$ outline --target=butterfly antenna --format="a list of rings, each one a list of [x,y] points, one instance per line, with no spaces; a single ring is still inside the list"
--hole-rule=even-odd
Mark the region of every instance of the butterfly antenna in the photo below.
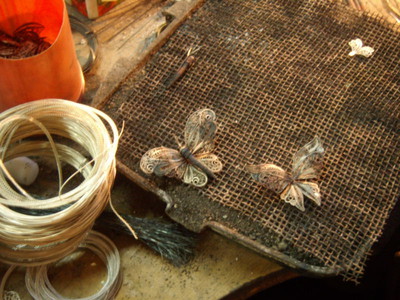
[[[197,46],[195,47],[191,47],[188,49],[187,56],[188,57],[191,55],[195,54],[197,52],[201,49],[201,46]]]
[[[180,149],[181,148],[184,146],[179,142],[179,140],[176,135],[173,135],[176,142]]]

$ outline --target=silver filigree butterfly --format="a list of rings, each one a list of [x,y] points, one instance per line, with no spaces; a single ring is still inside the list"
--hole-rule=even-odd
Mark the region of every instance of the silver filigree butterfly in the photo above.
[[[200,187],[205,186],[208,181],[208,177],[215,178],[214,173],[222,171],[222,163],[216,155],[211,153],[214,147],[214,139],[217,127],[215,121],[215,113],[209,109],[202,109],[193,113],[187,120],[184,131],[184,138],[185,144],[181,145],[178,141],[179,150],[163,147],[154,148],[146,152],[143,156],[140,162],[140,166],[143,172],[147,174],[153,173],[160,176],[176,177],[180,179],[185,183]]]
[[[294,155],[292,165],[292,174],[290,175],[281,168],[273,164],[247,165],[246,170],[251,174],[252,178],[265,187],[279,194],[281,199],[303,211],[305,210],[304,203],[304,196],[314,201],[319,206],[321,203],[321,198],[319,186],[313,180],[318,179],[322,168],[322,160],[324,153],[324,149],[319,138],[315,137],[312,141],[308,143],[304,146]]]
[[[358,39],[351,40],[349,43],[350,48],[351,46],[351,52],[349,53],[349,57],[350,56],[360,55],[365,57],[369,57],[373,54],[374,50],[372,47],[367,46],[363,46],[363,43],[361,39],[357,38]]]

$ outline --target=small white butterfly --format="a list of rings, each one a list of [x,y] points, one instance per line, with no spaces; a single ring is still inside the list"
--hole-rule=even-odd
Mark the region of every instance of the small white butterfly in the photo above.
[[[320,189],[316,183],[309,181],[318,179],[320,173],[322,168],[322,161],[324,149],[319,138],[316,136],[313,140],[301,148],[293,157],[292,174],[290,175],[281,168],[273,164],[247,165],[246,170],[251,174],[252,178],[267,188],[279,194],[281,199],[303,211],[305,210],[304,203],[304,196],[314,201],[319,206],[321,203]]]
[[[373,54],[374,50],[372,47],[367,46],[363,46],[363,44],[362,40],[357,38],[358,39],[351,40],[349,43],[350,48],[351,46],[351,51],[348,56],[361,55],[365,57],[369,57]]]
[[[140,162],[140,166],[143,172],[147,174],[153,173],[160,176],[176,177],[186,183],[199,187],[205,186],[209,178],[215,178],[214,173],[222,171],[222,164],[218,157],[210,152],[214,149],[214,139],[216,131],[215,114],[211,109],[202,109],[193,113],[188,119],[184,131],[184,137],[185,145],[178,144],[180,149],[178,150],[162,147],[154,148],[146,152],[143,156]]]

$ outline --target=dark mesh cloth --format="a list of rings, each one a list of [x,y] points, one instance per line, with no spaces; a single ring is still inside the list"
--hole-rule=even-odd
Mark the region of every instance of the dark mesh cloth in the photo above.
[[[400,142],[400,34],[378,18],[352,11],[338,2],[324,1],[251,1],[209,1],[182,25],[142,70],[126,79],[103,107],[119,124],[126,122],[117,158],[129,171],[153,182],[167,194],[175,204],[167,211],[173,218],[189,228],[199,230],[206,225],[222,225],[219,231],[228,230],[231,237],[239,236],[241,242],[265,254],[289,265],[317,272],[341,272],[346,279],[357,280],[363,272],[364,266],[372,246],[378,239],[399,196]],[[210,108],[216,112],[218,127],[215,152],[225,165],[223,171],[203,189],[196,189],[173,179],[161,179],[143,174],[139,168],[140,157],[149,149],[160,146],[176,148],[174,134],[182,140],[185,121],[190,114],[201,108]],[[245,164],[273,163],[290,172],[292,155],[302,146],[316,135],[320,136],[326,150],[323,173],[319,182],[323,204],[319,207],[305,198],[306,211],[302,212],[280,200],[279,196],[256,184],[244,170]],[[194,54],[196,62],[177,83],[167,90],[163,83],[183,62],[189,47],[202,47]],[[347,42],[358,37],[367,45],[376,49],[372,57],[349,56],[350,48]]]

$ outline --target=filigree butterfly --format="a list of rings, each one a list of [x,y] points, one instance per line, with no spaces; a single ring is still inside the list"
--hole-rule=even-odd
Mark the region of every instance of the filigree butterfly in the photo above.
[[[201,109],[190,115],[186,123],[184,131],[184,138],[185,144],[181,145],[178,141],[179,150],[163,147],[154,148],[146,152],[143,156],[140,162],[140,166],[143,172],[147,174],[153,173],[160,176],[176,177],[180,179],[185,183],[200,187],[205,186],[208,181],[208,177],[215,178],[214,173],[222,171],[222,164],[218,157],[211,152],[214,148],[214,139],[217,127],[215,121],[216,117],[214,111],[207,109]]]
[[[362,40],[357,38],[358,39],[351,40],[349,43],[350,48],[351,46],[351,51],[348,56],[361,55],[365,57],[369,57],[373,54],[374,50],[372,47],[367,46],[363,46],[363,44]]]
[[[304,196],[312,200],[319,206],[321,202],[320,190],[318,184],[312,181],[318,179],[322,168],[322,160],[324,153],[324,149],[319,138],[315,137],[312,141],[308,143],[304,146],[293,156],[292,169],[291,175],[281,168],[273,164],[247,165],[246,170],[251,174],[252,178],[265,187],[279,194],[281,199],[302,211],[305,211],[304,202]]]

